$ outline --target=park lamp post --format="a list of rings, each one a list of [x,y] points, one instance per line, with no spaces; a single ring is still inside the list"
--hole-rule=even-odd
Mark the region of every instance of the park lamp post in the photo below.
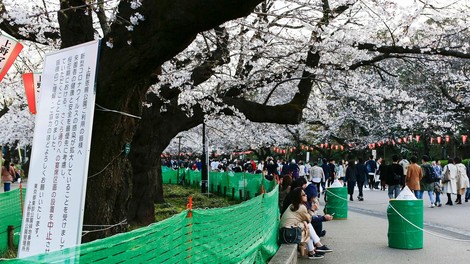
[[[208,193],[208,165],[207,167],[208,159],[208,149],[206,143],[205,121],[203,121],[202,126],[202,143],[203,145],[201,163],[202,161],[201,181],[201,193]]]
[[[180,151],[181,144],[181,140],[182,136],[178,136],[175,138],[178,138],[178,146],[177,163],[178,167],[177,172],[177,180],[179,184],[180,179],[179,181],[180,171],[180,157],[181,149]]]

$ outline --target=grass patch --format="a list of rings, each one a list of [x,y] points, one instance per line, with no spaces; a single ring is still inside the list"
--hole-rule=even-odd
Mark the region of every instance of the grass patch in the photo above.
[[[8,250],[5,251],[0,253],[0,258],[10,259],[18,257],[17,256],[16,251]]]
[[[161,221],[181,212],[185,210],[188,202],[189,196],[193,196],[193,209],[204,208],[214,208],[225,207],[236,204],[241,202],[237,200],[230,200],[230,199],[213,195],[208,196],[200,193],[200,189],[197,189],[189,187],[185,187],[178,185],[171,185],[167,184],[163,186],[165,203],[163,204],[155,204],[155,216],[156,222]]]

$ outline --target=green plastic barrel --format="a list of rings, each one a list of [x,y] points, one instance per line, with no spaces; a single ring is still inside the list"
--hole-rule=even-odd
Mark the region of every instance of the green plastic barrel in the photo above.
[[[423,248],[423,230],[422,232],[424,218],[423,215],[423,200],[390,200],[390,204],[387,210],[389,224],[388,233],[388,243],[390,248],[407,249],[419,249]],[[402,218],[406,218],[409,222],[408,222]]]
[[[334,215],[333,219],[347,219],[348,213],[348,198],[347,187],[327,187],[326,198],[327,202],[325,207],[325,211],[327,214]]]

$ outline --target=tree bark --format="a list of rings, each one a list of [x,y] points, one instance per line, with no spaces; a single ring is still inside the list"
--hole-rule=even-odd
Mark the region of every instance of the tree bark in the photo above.
[[[152,107],[144,108],[143,112],[142,119],[147,121],[140,124],[133,139],[134,148],[131,152],[130,158],[132,162],[133,170],[133,179],[134,187],[128,215],[129,222],[139,225],[147,225],[155,221],[154,214],[154,203],[161,203],[164,201],[161,165],[161,155],[163,151],[174,137],[181,131],[187,130],[202,123],[203,115],[200,108],[196,108],[193,116],[188,117],[185,112],[181,111],[177,104],[177,96],[172,102],[166,112],[160,112],[160,108],[163,103],[157,96],[149,93],[147,101],[152,104]]]

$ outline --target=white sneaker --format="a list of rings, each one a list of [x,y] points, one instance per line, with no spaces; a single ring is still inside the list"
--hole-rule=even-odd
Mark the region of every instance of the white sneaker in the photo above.
[[[433,204],[432,204],[428,207],[433,208],[436,206]]]

